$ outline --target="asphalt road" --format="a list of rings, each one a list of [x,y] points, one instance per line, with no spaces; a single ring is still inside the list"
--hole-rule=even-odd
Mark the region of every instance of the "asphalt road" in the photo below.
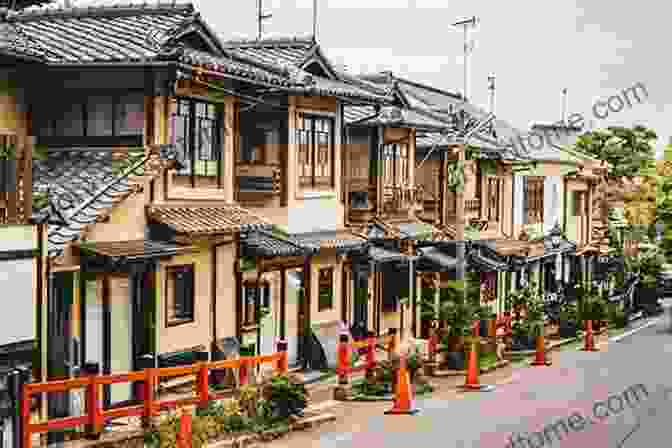
[[[414,416],[383,415],[382,411],[390,407],[391,403],[359,403],[342,412],[352,413],[350,427],[318,430],[312,434],[270,444],[297,447],[304,445],[334,448],[357,447],[415,447],[419,446],[500,448],[555,447],[594,447],[615,448],[663,446],[671,443],[667,431],[671,429],[669,417],[672,413],[672,338],[670,317],[667,311],[663,316],[649,321],[650,326],[618,340],[611,339],[601,346],[601,352],[582,352],[572,348],[553,354],[553,366],[509,369],[508,378],[491,377],[497,384],[495,391],[461,393],[456,390],[435,394],[432,398],[416,400],[420,413]],[[511,445],[511,434],[520,434],[530,440]],[[631,324],[635,329],[646,323],[641,321]]]

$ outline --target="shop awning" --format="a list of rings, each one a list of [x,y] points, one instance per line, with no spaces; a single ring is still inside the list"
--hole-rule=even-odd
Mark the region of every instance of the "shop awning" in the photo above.
[[[318,251],[324,249],[336,249],[337,253],[341,254],[363,250],[367,247],[368,243],[366,239],[347,230],[341,229],[337,230],[331,230],[289,235],[289,239],[293,242],[302,247]]]
[[[468,254],[468,263],[471,270],[487,271],[506,271],[510,270],[511,264],[509,261],[509,256],[502,255],[498,250],[498,241],[493,240],[491,241],[476,241],[472,243],[472,247]]]

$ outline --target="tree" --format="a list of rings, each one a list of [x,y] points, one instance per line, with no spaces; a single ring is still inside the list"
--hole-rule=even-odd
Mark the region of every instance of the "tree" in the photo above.
[[[665,159],[657,162],[656,209],[656,222],[665,225],[662,247],[665,253],[668,257],[672,255],[672,144],[666,148],[665,155]]]
[[[653,144],[657,138],[656,132],[643,126],[636,126],[631,129],[623,127],[610,127],[585,133],[578,138],[574,149],[590,155],[600,160],[610,164],[610,170],[608,174],[611,177],[625,177],[632,178],[638,176],[642,170],[650,166],[650,162],[655,156],[655,150]]]

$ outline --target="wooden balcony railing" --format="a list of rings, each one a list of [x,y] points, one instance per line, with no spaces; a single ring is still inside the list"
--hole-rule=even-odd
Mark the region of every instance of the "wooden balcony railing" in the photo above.
[[[275,164],[236,164],[236,186],[239,193],[257,195],[268,195],[275,196],[280,194],[281,190],[281,171],[279,166]]]
[[[384,209],[391,211],[400,211],[407,210],[416,204],[420,195],[420,191],[417,187],[403,186],[386,186],[384,189]]]
[[[474,199],[470,199],[465,201],[465,213],[471,215],[480,215],[481,209],[481,200],[478,198]]]
[[[3,154],[0,158],[0,224],[26,224],[32,215],[32,162],[33,144],[32,139],[26,139],[23,143],[12,130],[0,130],[0,148]]]

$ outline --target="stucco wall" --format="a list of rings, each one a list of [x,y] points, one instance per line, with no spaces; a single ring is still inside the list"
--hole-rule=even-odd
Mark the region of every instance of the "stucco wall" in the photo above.
[[[208,346],[211,339],[211,271],[210,254],[208,250],[202,250],[195,253],[176,256],[168,260],[160,262],[159,278],[162,294],[160,305],[157,311],[159,330],[158,350],[160,354],[192,347],[202,344]],[[194,263],[195,298],[194,303],[194,321],[176,326],[170,327],[166,326],[166,282],[167,278],[166,271],[167,266],[189,264]]]
[[[85,237],[90,241],[107,242],[141,240],[145,238],[146,217],[144,208],[147,188],[145,191],[131,195],[113,209],[109,217],[109,221],[105,222],[95,223]]]
[[[217,292],[217,309],[216,336],[218,340],[222,338],[235,336],[236,332],[235,291],[235,278],[233,272],[235,261],[235,248],[233,244],[227,244],[216,249],[217,251],[217,264],[216,268],[217,276],[216,282]]]

